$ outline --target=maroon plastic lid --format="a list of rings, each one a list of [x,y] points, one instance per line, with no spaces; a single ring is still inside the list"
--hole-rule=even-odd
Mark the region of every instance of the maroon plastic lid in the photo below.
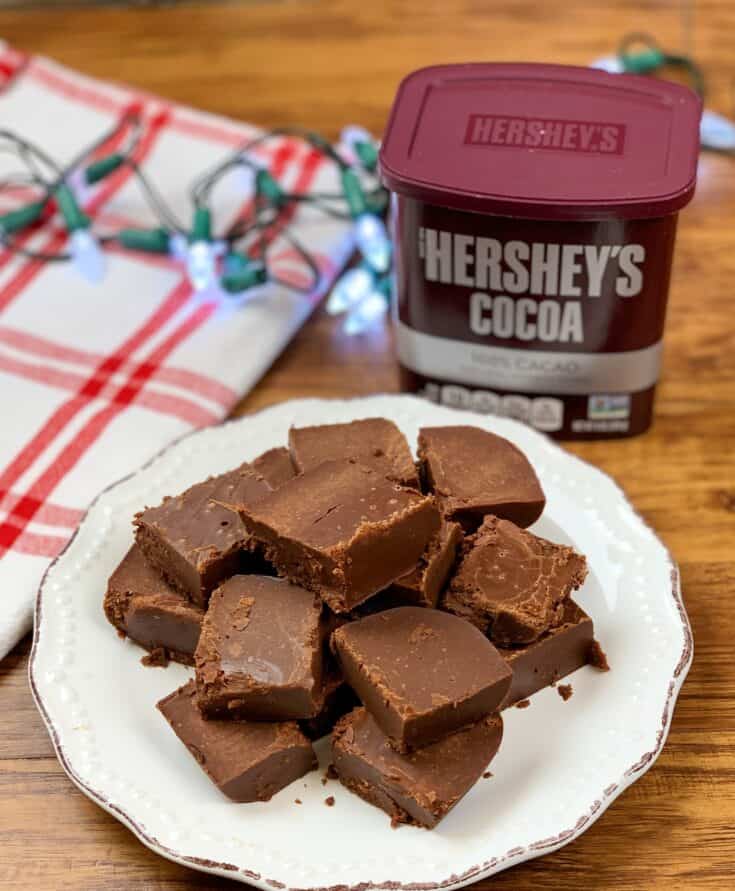
[[[380,154],[380,168],[384,183],[390,190],[430,203],[471,211],[541,219],[654,218],[676,211],[690,200],[695,186],[699,141],[700,99],[687,87],[652,78],[613,74],[587,68],[556,65],[479,63],[429,67],[414,72],[402,81],[395,100]]]

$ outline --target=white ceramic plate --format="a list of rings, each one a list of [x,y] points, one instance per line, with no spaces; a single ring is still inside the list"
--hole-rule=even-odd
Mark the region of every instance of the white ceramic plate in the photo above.
[[[675,700],[692,658],[692,636],[680,593],[676,568],[667,552],[610,478],[564,451],[543,436],[511,420],[457,412],[406,396],[378,396],[351,401],[298,400],[192,435],[174,444],[141,470],[102,493],[90,509],[71,543],[50,569],[39,592],[30,675],[34,693],[64,769],[83,792],[123,822],[150,848],[179,863],[269,888],[454,888],[563,846],[584,831],[620,793],[651,766],[665,741]],[[289,426],[338,422],[372,416],[391,417],[414,443],[419,426],[466,423],[485,427],[516,442],[535,466],[548,498],[548,507],[533,530],[553,540],[570,543],[587,555],[592,572],[577,598],[592,617],[613,669],[605,675],[587,667],[572,675],[573,697],[565,703],[553,688],[537,693],[528,709],[505,711],[505,736],[490,779],[483,779],[433,832],[406,826],[392,831],[387,817],[332,781],[323,787],[320,770],[285,789],[267,803],[237,805],[226,800],[210,782],[155,709],[155,702],[185,681],[190,670],[173,664],[165,670],[142,667],[140,648],[119,639],[103,616],[102,601],[107,579],[132,542],[130,519],[135,511],[214,473],[225,471],[271,447],[285,443]],[[321,766],[329,762],[328,745],[319,743]],[[332,808],[324,806],[328,794],[337,800]]]

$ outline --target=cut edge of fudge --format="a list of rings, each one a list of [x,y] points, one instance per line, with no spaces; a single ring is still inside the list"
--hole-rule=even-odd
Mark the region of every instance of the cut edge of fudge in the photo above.
[[[454,565],[462,540],[462,527],[458,523],[442,520],[438,533],[432,538],[417,565],[410,573],[397,579],[384,593],[387,599],[394,598],[395,605],[412,604],[436,608],[441,594]]]
[[[247,540],[247,533],[238,514],[216,488],[228,484],[256,487],[259,493],[266,494],[272,489],[265,479],[251,470],[247,464],[233,470],[209,478],[191,486],[177,495],[164,497],[158,505],[147,507],[136,514],[133,521],[136,541],[149,563],[157,569],[169,584],[186,594],[195,603],[205,607],[210,593],[221,581],[235,574],[242,568]],[[183,504],[194,497],[198,497],[217,511],[212,518],[211,543],[204,545],[190,545],[185,553],[173,544],[177,540],[167,524],[166,509],[177,501]],[[231,523],[233,528],[228,529],[229,540],[223,544],[214,541],[219,529]],[[202,525],[210,518],[202,517],[201,510],[183,511],[192,522],[199,521]],[[212,489],[211,495],[201,495],[208,487]]]
[[[381,809],[389,815],[393,826],[403,823],[430,829],[434,828],[472,788],[497,753],[502,740],[503,722],[499,715],[489,716],[440,740],[425,748],[408,754],[399,754],[390,746],[389,741],[368,711],[363,708],[358,708],[341,718],[335,727],[332,738],[333,764],[340,782],[368,803]],[[449,776],[457,779],[454,788],[448,789]],[[445,769],[449,760],[455,769],[450,773]],[[421,784],[422,773],[426,781]]]
[[[359,701],[349,685],[345,681],[340,671],[336,666],[328,668],[322,691],[321,706],[317,714],[310,718],[299,720],[299,726],[306,737],[314,742],[330,734],[338,720],[358,705]]]
[[[105,615],[121,636],[126,637],[152,654],[156,653],[162,664],[170,660],[193,666],[193,658],[205,610],[190,602],[185,595],[171,585],[148,563],[135,543],[109,578],[103,604]],[[159,664],[152,660],[149,664]],[[171,622],[164,622],[169,617]]]
[[[595,640],[593,622],[589,615],[573,599],[565,601],[561,622],[530,644],[511,648],[498,647],[498,651],[507,662],[513,671],[511,686],[503,706],[508,707],[559,681],[578,669],[588,664],[604,670],[596,656],[599,645]]]
[[[317,767],[317,760],[311,743],[304,735],[296,722],[252,722],[205,720],[196,703],[195,682],[190,681],[157,703],[157,708],[171,728],[215,786],[226,796],[236,802],[268,801],[276,793]],[[248,761],[248,744],[255,750]],[[238,769],[237,760],[238,756],[242,763]],[[259,759],[259,750],[264,752]]]

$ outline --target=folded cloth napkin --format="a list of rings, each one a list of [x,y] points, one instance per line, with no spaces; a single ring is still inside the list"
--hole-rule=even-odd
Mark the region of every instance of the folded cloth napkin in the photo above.
[[[317,261],[322,275],[319,285],[307,296],[273,283],[241,307],[193,294],[180,262],[170,258],[109,248],[105,278],[99,285],[86,282],[69,263],[45,263],[23,258],[0,247],[0,657],[4,656],[30,627],[33,601],[45,569],[67,542],[90,501],[106,486],[135,469],[168,443],[190,429],[219,422],[263,374],[311,312],[352,249],[349,226],[302,204],[281,221]],[[145,121],[135,156],[181,221],[192,217],[188,188],[193,179],[258,132],[255,128],[186,108],[147,94],[86,77],[39,57],[27,57],[0,42],[0,124],[38,144],[59,161],[69,160],[136,105]],[[151,227],[159,224],[128,168],[121,168],[83,196],[84,207],[100,228]],[[293,192],[335,192],[339,186],[333,165],[297,139],[268,140],[261,156],[284,187]],[[237,172],[213,192],[211,204],[215,226],[220,231],[246,210],[252,194],[252,176]],[[268,260],[282,279],[305,281],[304,265],[291,243],[276,226]],[[19,237],[27,250],[55,253],[65,249],[68,238],[57,216]],[[16,205],[22,195],[0,190],[0,214]]]

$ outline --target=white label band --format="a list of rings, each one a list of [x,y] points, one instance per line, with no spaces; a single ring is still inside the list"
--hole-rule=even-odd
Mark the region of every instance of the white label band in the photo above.
[[[661,341],[647,348],[616,353],[584,353],[556,352],[489,346],[420,333],[396,320],[397,353],[402,364],[416,373],[427,377],[517,392],[580,395],[596,393],[631,393],[649,388],[658,381],[661,361]]]

